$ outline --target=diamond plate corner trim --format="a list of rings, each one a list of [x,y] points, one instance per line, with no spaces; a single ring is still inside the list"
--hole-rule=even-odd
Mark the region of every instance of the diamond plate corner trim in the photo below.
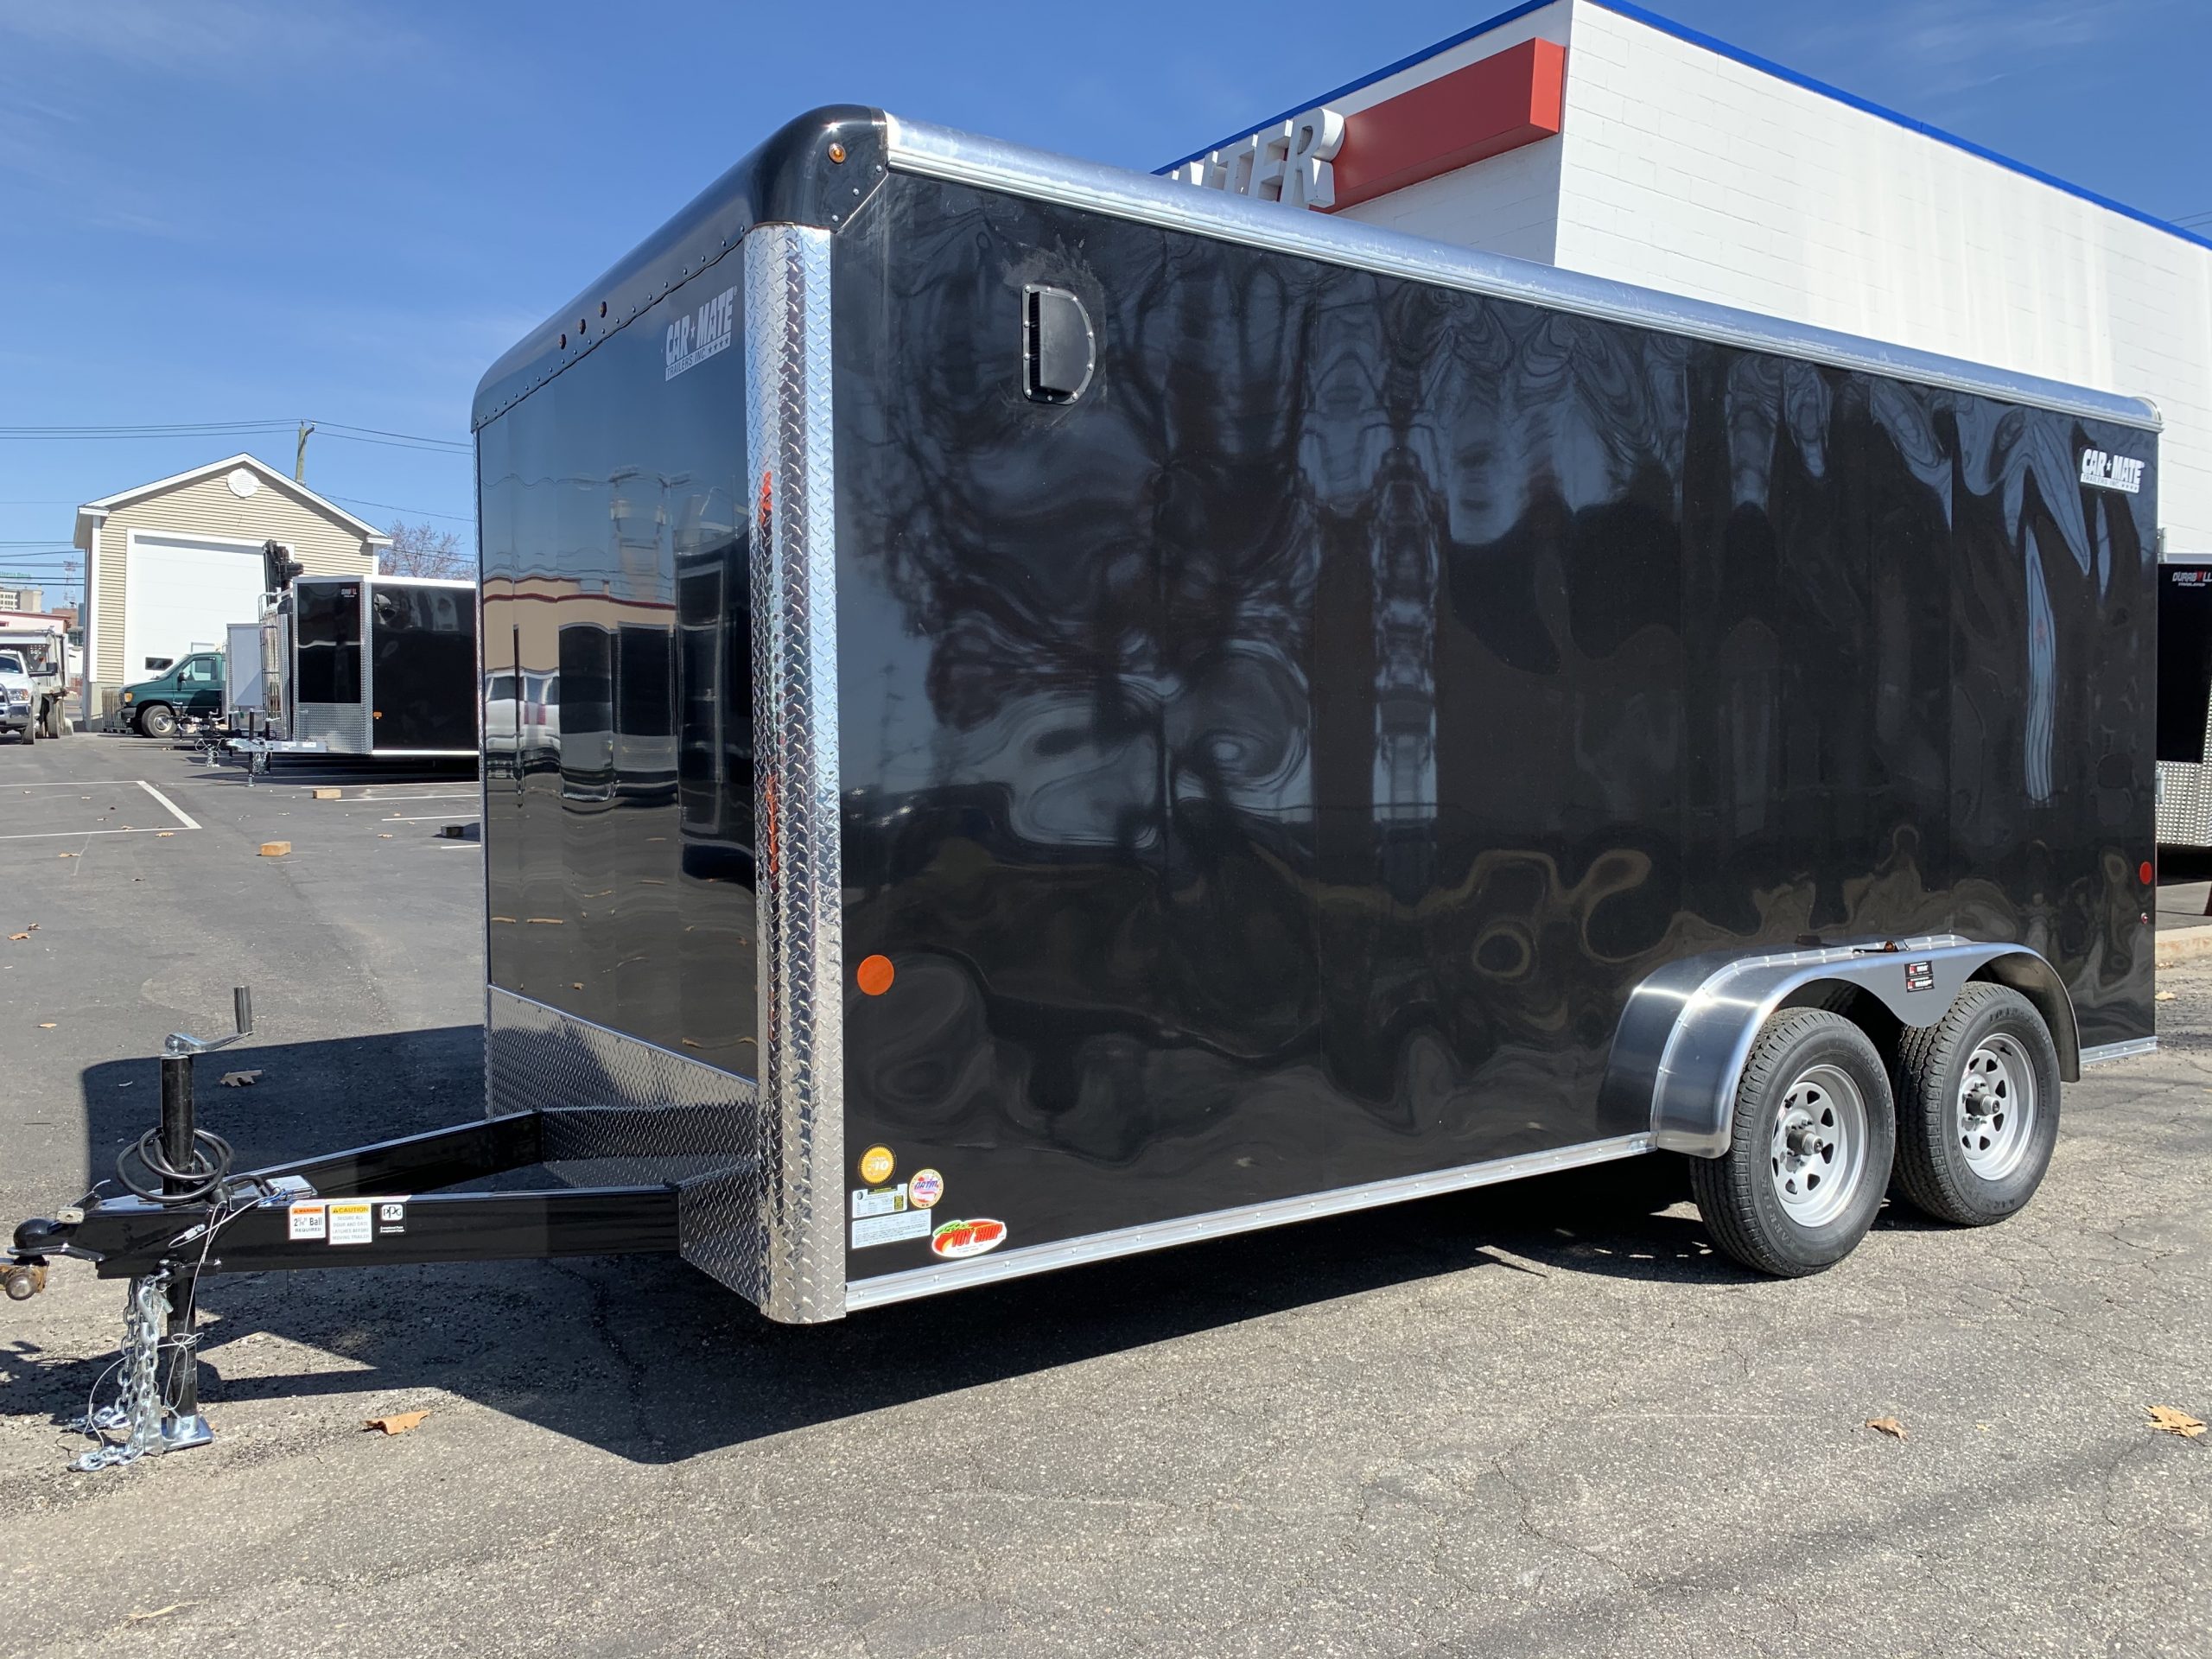
[[[744,238],[747,434],[754,517],[751,545],[760,975],[760,1032],[764,1167],[761,1193],[766,1292],[758,1304],[770,1318],[796,1323],[837,1319],[844,1313],[842,877],[837,709],[830,288],[832,237],[826,231],[768,224]]]

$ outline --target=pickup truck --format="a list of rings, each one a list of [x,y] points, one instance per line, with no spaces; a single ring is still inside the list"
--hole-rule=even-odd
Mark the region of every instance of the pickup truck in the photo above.
[[[0,650],[0,731],[10,733],[25,743],[35,741],[38,735],[37,691],[23,658],[17,650]]]
[[[158,677],[126,685],[120,694],[121,715],[125,723],[142,736],[166,738],[175,733],[181,719],[219,720],[225,709],[225,659],[222,652],[200,652],[179,659]]]
[[[68,712],[74,676],[62,623],[56,618],[13,612],[0,615],[0,650],[19,658],[30,682],[29,706],[34,737],[56,738],[68,734],[73,728]]]

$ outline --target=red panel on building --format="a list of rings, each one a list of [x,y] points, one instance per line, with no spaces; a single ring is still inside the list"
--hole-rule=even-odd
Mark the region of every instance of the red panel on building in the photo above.
[[[1535,39],[1459,69],[1346,118],[1342,146],[1334,159],[1335,206],[1340,209],[1559,133],[1561,123],[1565,49],[1556,42]]]

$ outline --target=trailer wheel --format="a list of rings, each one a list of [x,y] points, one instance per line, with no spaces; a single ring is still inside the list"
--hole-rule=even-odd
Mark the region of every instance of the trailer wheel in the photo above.
[[[1913,1205],[1935,1218],[1963,1225],[1986,1226],[2003,1220],[2024,1205],[2041,1183],[2056,1146],[2060,1109],[2059,1058],[2049,1029],[2036,1007],[2017,990],[1991,982],[1967,984],[1942,1020],[1929,1027],[1908,1027],[1902,1034],[1897,1070],[1898,1135],[1897,1184]]]
[[[174,710],[165,703],[154,702],[141,707],[134,719],[140,734],[151,738],[164,738],[173,735],[178,725]]]
[[[1790,1278],[1823,1271],[1848,1255],[1871,1228],[1890,1177],[1897,1131],[1891,1086],[1880,1056],[1862,1030],[1840,1014],[1817,1007],[1780,1010],[1764,1023],[1752,1046],[1737,1090],[1730,1150],[1720,1158],[1690,1160],[1693,1191],[1706,1224],[1724,1251],[1754,1270]]]

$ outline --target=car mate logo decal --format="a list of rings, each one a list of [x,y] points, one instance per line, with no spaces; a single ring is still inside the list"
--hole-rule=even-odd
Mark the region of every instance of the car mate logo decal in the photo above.
[[[995,1219],[954,1220],[939,1224],[931,1233],[930,1247],[933,1254],[942,1257],[955,1259],[981,1255],[995,1249],[1007,1236],[1006,1224]]]
[[[664,346],[664,381],[674,378],[729,346],[734,333],[734,289],[733,286],[702,304],[694,314],[678,318],[667,327]]]
[[[2097,448],[2086,448],[2082,453],[2079,480],[2083,485],[2133,494],[2139,493],[2145,462],[2141,458],[2113,455]]]

